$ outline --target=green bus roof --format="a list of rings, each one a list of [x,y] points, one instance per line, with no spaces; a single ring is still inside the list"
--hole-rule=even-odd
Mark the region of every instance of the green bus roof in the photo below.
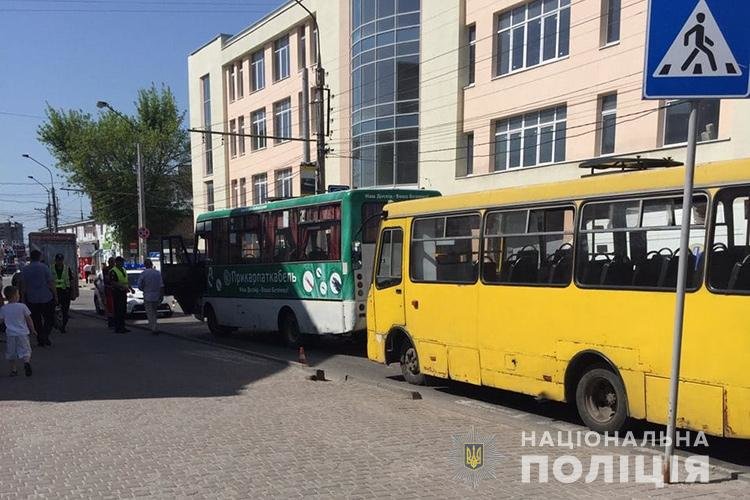
[[[200,214],[197,218],[197,222],[226,218],[250,213],[280,210],[328,203],[345,200],[354,202],[381,201],[385,203],[392,201],[400,201],[393,198],[399,196],[432,197],[441,195],[439,191],[419,189],[355,189],[279,200],[257,205],[212,211]]]

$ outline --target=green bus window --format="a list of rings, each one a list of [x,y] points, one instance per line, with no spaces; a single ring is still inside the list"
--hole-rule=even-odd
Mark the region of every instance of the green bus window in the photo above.
[[[297,244],[296,233],[298,214],[298,210],[294,209],[290,209],[269,213],[269,220],[272,225],[273,231],[273,262],[292,262],[298,260],[297,255]]]
[[[298,258],[302,261],[319,261],[340,260],[341,256],[341,209],[339,204],[303,208],[299,209],[299,231],[300,235],[298,241],[301,252]]]
[[[416,282],[475,283],[478,274],[479,232],[481,219],[479,213],[414,219],[411,249],[411,266],[410,275],[412,280]]]
[[[489,212],[486,217],[484,236],[485,243],[481,277],[486,284],[540,285],[564,286],[569,284],[572,276],[573,237],[574,231],[574,210],[570,207],[554,207],[552,208],[530,209],[496,212]]]
[[[736,294],[745,294],[750,293],[750,187],[722,189],[717,195],[712,223],[713,227],[713,236],[708,259],[708,283],[711,289],[721,293]]]

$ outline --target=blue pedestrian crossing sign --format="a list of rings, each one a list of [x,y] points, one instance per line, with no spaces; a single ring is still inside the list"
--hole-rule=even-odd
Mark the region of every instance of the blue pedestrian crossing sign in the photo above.
[[[690,98],[746,98],[750,96],[750,30],[747,26],[750,15],[750,0],[650,0],[646,46],[646,57],[644,75],[644,99]]]

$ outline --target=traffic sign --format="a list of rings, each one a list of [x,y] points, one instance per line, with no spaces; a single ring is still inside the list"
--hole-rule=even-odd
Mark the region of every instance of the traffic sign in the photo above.
[[[750,31],[745,27],[750,16],[750,1],[708,0],[650,0],[649,7],[644,78],[644,99],[689,98],[750,98]]]
[[[138,229],[138,236],[142,239],[148,239],[150,236],[150,231],[147,227],[142,227]]]

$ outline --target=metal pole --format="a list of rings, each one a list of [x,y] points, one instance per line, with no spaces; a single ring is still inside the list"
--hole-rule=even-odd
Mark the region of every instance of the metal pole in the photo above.
[[[309,139],[310,131],[310,124],[309,113],[310,109],[309,92],[309,79],[307,66],[302,69],[302,106],[300,119],[302,122],[302,139]],[[309,141],[303,142],[303,164],[310,164],[310,145]]]
[[[322,66],[321,49],[320,38],[321,34],[316,17],[302,2],[302,0],[294,0],[298,5],[306,11],[311,19],[316,32],[316,46],[315,48],[317,56],[315,84],[315,100],[317,112],[316,127],[317,165],[316,177],[317,193],[326,193],[325,166],[326,147],[325,144],[325,122],[324,103],[325,71]]]
[[[326,193],[325,161],[326,157],[325,132],[325,120],[324,103],[325,71],[322,66],[319,55],[316,71],[316,88],[317,120],[316,124],[317,128],[316,140],[317,152],[317,193]]]
[[[56,193],[54,183],[52,183],[51,193],[52,201],[52,215],[54,231],[56,234],[58,231],[58,207],[56,197]]]
[[[137,179],[138,201],[138,228],[145,228],[145,201],[144,180],[144,176],[141,151],[141,144],[136,142],[137,156]],[[138,243],[139,263],[143,264],[146,254],[146,239],[141,237],[139,233],[138,238]]]
[[[675,444],[678,397],[678,385],[680,369],[683,330],[688,259],[691,215],[692,208],[695,162],[697,141],[697,124],[698,102],[693,100],[690,104],[690,111],[688,129],[688,137],[682,210],[682,219],[674,320],[672,358],[667,426],[667,442],[664,456],[663,477],[665,483],[669,483],[671,479],[671,462]]]

